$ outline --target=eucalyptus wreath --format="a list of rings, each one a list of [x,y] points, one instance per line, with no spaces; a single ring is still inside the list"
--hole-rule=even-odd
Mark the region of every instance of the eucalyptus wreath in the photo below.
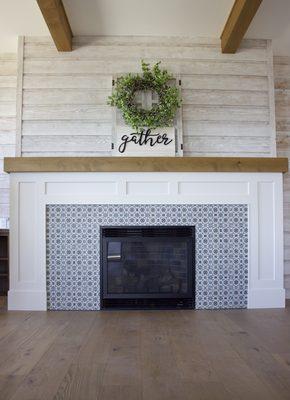
[[[142,70],[142,74],[127,74],[117,79],[115,87],[112,94],[108,100],[108,104],[112,106],[116,106],[121,112],[126,123],[138,131],[143,128],[156,129],[154,128],[172,126],[174,122],[174,118],[177,110],[181,104],[181,100],[179,90],[174,86],[170,86],[169,83],[174,77],[166,70],[159,67],[160,62],[156,63],[151,69],[149,64],[142,61],[141,64]],[[139,107],[135,101],[135,95],[137,91],[144,91],[147,90],[155,91],[158,95],[159,100],[157,104],[153,104],[151,109],[147,110]]]

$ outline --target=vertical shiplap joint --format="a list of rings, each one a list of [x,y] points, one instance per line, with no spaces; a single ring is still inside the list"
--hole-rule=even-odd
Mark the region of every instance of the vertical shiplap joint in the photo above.
[[[183,156],[183,133],[182,112],[182,103],[181,106],[177,111],[176,116],[175,132],[176,130],[176,156]],[[181,99],[182,97],[182,83],[181,76],[179,75],[177,76],[176,77],[176,85],[179,91]]]
[[[23,74],[24,52],[24,37],[19,35],[18,39],[18,43],[17,66],[17,73],[16,106],[16,148],[15,150],[16,156],[22,156],[22,123],[23,101]]]
[[[268,85],[269,107],[269,122],[271,134],[270,147],[271,145],[271,156],[276,157],[276,131],[275,108],[275,98],[274,83],[273,60],[273,55],[272,40],[267,40],[267,55]]]

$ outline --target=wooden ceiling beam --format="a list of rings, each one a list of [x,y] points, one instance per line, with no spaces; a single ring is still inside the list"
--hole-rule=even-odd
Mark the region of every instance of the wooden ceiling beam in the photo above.
[[[63,5],[62,0],[36,0],[39,6],[41,11],[58,51],[62,51],[64,52],[72,50],[72,32],[65,10]]]
[[[222,33],[221,36],[221,45],[222,53],[235,53],[237,50],[247,30],[259,7],[263,0],[236,0],[232,8]]]

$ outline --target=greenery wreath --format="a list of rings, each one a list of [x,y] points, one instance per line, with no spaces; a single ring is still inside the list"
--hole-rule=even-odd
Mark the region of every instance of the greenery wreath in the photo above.
[[[156,63],[151,69],[149,64],[142,61],[141,64],[143,73],[134,75],[130,73],[123,76],[117,79],[115,87],[111,96],[109,97],[108,104],[116,107],[121,110],[125,122],[138,132],[144,128],[154,129],[160,127],[165,127],[172,126],[176,112],[181,104],[181,98],[178,88],[169,85],[169,81],[175,78],[167,71],[159,67],[160,62]],[[135,95],[137,91],[143,91],[148,90],[154,91],[158,94],[159,102],[153,105],[149,110],[138,107],[135,101]]]

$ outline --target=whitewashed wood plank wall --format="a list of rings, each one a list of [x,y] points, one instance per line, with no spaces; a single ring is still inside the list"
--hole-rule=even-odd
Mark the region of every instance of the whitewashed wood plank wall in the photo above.
[[[74,155],[111,155],[111,134],[112,110],[107,104],[107,98],[111,91],[113,74],[140,71],[140,59],[151,62],[162,61],[163,66],[169,69],[172,73],[181,75],[182,83],[183,109],[184,155],[218,155],[269,156],[276,155],[274,109],[271,88],[273,88],[271,43],[264,40],[246,40],[237,54],[233,55],[220,54],[220,40],[207,39],[144,37],[74,37],[73,53],[58,53],[50,38],[26,37],[24,41],[23,62],[23,94],[21,140],[21,156]]]
[[[290,57],[274,57],[275,98],[276,118],[277,142],[277,155],[290,158]],[[286,298],[290,298],[290,174],[288,173],[284,175],[284,242],[285,278]]]
[[[141,58],[151,62],[162,60],[163,66],[182,77],[184,147],[185,155],[207,155],[276,156],[272,53],[271,42],[263,40],[246,40],[236,55],[221,55],[219,40],[207,39],[144,37],[74,37],[74,51],[70,53],[57,53],[50,38],[29,37],[24,39],[23,58],[23,84],[20,90],[22,97],[19,145],[19,155],[27,156],[70,155],[111,155],[111,108],[105,104],[111,89],[112,74],[140,71],[139,64]],[[15,155],[16,60],[14,55],[1,55],[0,63],[0,217],[8,217],[8,176],[3,174],[3,156]],[[290,58],[276,57],[274,62],[277,142],[277,155],[290,157]],[[290,298],[290,174],[284,177],[285,222],[285,283]]]
[[[3,172],[3,158],[6,156],[15,156],[15,131],[16,109],[16,79],[17,69],[16,54],[0,54],[0,218],[9,218],[9,176]]]

